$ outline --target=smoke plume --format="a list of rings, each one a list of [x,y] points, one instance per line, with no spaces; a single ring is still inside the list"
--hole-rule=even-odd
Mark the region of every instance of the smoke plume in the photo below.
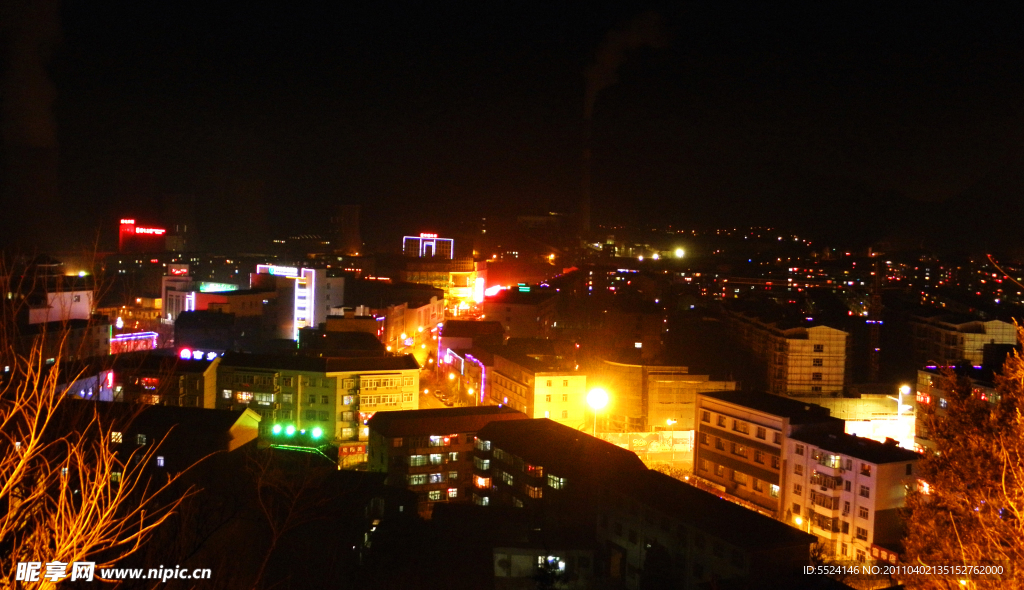
[[[618,83],[617,71],[626,60],[629,53],[643,47],[665,47],[668,42],[661,16],[651,11],[642,13],[627,23],[624,27],[610,31],[597,51],[593,63],[585,70],[586,88],[584,118],[591,120],[599,91]]]

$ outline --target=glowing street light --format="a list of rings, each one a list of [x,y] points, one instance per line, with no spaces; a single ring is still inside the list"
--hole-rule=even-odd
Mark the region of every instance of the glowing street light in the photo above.
[[[454,380],[455,378],[455,374],[453,373],[449,373],[448,378],[450,380]]]
[[[676,248],[674,252],[676,258],[683,258],[685,254],[685,252],[683,248]]]
[[[597,417],[598,411],[607,406],[609,399],[607,392],[601,388],[592,388],[588,394],[586,399],[587,403],[594,411],[594,435],[596,438],[596,433]]]
[[[273,434],[277,435],[281,433],[282,431],[282,426],[279,424],[275,424],[272,429]]]
[[[319,439],[323,434],[323,430],[319,427],[314,427],[311,432],[312,438],[317,439]]]

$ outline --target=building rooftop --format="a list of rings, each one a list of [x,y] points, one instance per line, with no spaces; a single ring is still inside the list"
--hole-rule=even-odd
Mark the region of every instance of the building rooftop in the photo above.
[[[543,466],[549,473],[553,472],[559,476],[571,478],[579,476],[590,477],[612,473],[623,474],[645,471],[646,467],[636,454],[605,441],[545,418],[535,419],[493,422],[482,428],[477,435],[480,439],[491,441],[493,446],[518,456],[528,462]]]
[[[851,434],[839,433],[820,433],[802,432],[794,434],[792,438],[834,453],[845,455],[875,464],[898,463],[903,463],[921,458],[918,453],[899,447],[895,441],[885,443]]]
[[[791,545],[807,545],[814,541],[815,537],[785,524],[656,471],[649,470],[617,480],[616,487],[623,494],[699,530],[704,531],[738,547],[749,548],[776,548]]]
[[[465,432],[476,432],[491,422],[509,420],[520,420],[529,418],[524,414],[503,406],[482,406],[477,407],[443,408],[397,411],[380,411],[375,413],[368,422],[369,429],[386,437],[397,437],[434,434],[438,435]]]
[[[281,354],[250,354],[229,351],[222,356],[221,367],[234,367],[322,372],[393,371],[419,369],[419,365],[412,355],[381,357],[362,357],[350,358],[328,357],[312,357]]]
[[[494,295],[486,298],[485,303],[489,303],[515,305],[538,305],[552,300],[559,295],[554,289],[548,290],[541,290],[521,291],[514,287],[509,289],[505,289],[500,291]]]
[[[494,321],[452,320],[446,320],[441,331],[441,336],[451,338],[475,338],[480,336],[493,335],[504,335],[504,328],[500,322]]]
[[[737,391],[725,391],[721,392],[705,392],[698,395],[782,417],[788,418],[793,425],[838,420],[831,417],[828,409],[818,405],[771,394],[764,393]]]

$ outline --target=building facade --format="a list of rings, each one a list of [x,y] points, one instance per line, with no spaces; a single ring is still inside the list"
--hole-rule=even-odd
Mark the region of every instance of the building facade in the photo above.
[[[727,318],[731,331],[741,344],[750,349],[756,358],[766,365],[767,392],[779,395],[839,395],[844,390],[846,374],[846,349],[848,334],[844,331],[823,325],[805,326],[767,320],[751,314],[728,311]]]
[[[411,355],[390,357],[328,358],[263,355],[227,352],[222,359],[218,375],[217,408],[249,407],[262,416],[261,435],[277,434],[273,429],[295,432],[319,430],[323,439],[342,441],[366,440],[368,436],[367,422],[375,412],[382,410],[418,410],[419,366]]]
[[[843,433],[843,421],[831,417],[825,408],[769,394],[738,392],[698,393],[696,405],[695,475],[719,491],[727,494],[751,508],[776,518],[784,518],[786,509],[781,492],[787,484],[786,451],[789,439],[797,432],[806,431]]]
[[[901,538],[902,522],[899,512],[904,507],[907,491],[916,485],[916,465],[921,455],[899,447],[894,440],[886,443],[846,434],[805,432],[795,434],[786,446],[787,482],[782,499],[783,519],[796,527],[816,535],[828,553],[842,560],[866,561],[874,545],[896,551]]]
[[[370,470],[387,474],[386,483],[414,491],[418,495],[419,514],[429,518],[436,503],[468,502],[473,488],[472,456],[477,430],[494,421],[527,419],[526,415],[507,408],[497,407],[472,407],[416,410],[400,412],[378,412],[369,421],[368,461]]]
[[[969,364],[979,366],[983,364],[985,345],[1017,345],[1016,329],[1013,324],[998,320],[982,321],[969,317],[949,314],[931,317],[913,317],[910,323],[914,345],[915,361],[920,365],[932,365],[951,366],[966,360]]]

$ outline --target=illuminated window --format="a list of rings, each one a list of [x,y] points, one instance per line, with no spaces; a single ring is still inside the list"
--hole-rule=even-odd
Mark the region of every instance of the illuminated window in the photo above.
[[[410,486],[423,485],[427,483],[427,474],[411,474],[407,476],[407,484]]]
[[[567,482],[566,478],[558,477],[549,473],[547,480],[548,480],[548,484],[552,489],[561,490],[565,488]]]
[[[110,476],[112,484],[113,483],[117,483],[121,481],[122,477],[122,472],[118,471],[112,471]]]
[[[121,432],[113,431],[111,433],[111,442],[116,444],[123,443],[123,437]]]
[[[474,479],[474,484],[476,488],[483,489],[489,489],[491,486],[491,480],[489,477],[475,476]]]
[[[423,466],[427,465],[427,455],[411,455],[407,457],[409,466],[417,467],[418,466]]]
[[[871,477],[871,465],[863,463],[861,463],[860,470],[860,474],[867,477]]]
[[[434,465],[438,465],[442,464],[443,456],[442,454],[432,454],[429,456],[430,464]]]
[[[526,485],[525,487],[527,495],[532,498],[542,498],[542,488],[537,486]]]
[[[253,396],[252,392],[240,391],[236,393],[236,400],[241,403],[247,403],[251,401]]]
[[[719,464],[715,464],[715,475],[719,477],[724,477],[725,475],[725,470],[724,466]]]
[[[770,484],[769,495],[774,498],[777,498],[779,493],[779,486],[774,484]]]
[[[428,482],[432,484],[435,483],[443,483],[445,480],[445,474],[441,473],[431,473],[428,478]]]
[[[441,491],[439,490],[433,490],[428,492],[428,496],[429,500],[433,501],[437,501],[441,499]]]
[[[449,488],[448,491],[448,498],[453,499],[458,497],[458,489],[456,488]]]
[[[740,485],[746,485],[748,480],[747,474],[740,472],[734,470],[732,478],[735,482]]]
[[[228,389],[224,389],[226,390],[222,390],[222,397],[225,399],[231,399],[232,397],[232,391]]]
[[[156,466],[160,467],[164,467],[165,464],[163,456],[157,456],[156,459]]]
[[[136,437],[136,444],[140,446],[143,446],[147,444],[147,436],[144,434],[137,434]]]

